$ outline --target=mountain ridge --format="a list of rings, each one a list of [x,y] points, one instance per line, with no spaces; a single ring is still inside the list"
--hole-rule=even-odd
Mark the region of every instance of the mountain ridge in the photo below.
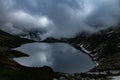
[[[119,44],[120,38],[119,40],[120,34],[120,28],[118,27],[115,28],[111,28],[104,30],[102,30],[93,34],[89,35],[85,34],[80,34],[80,35],[70,39],[60,39],[48,38],[42,41],[37,41],[37,42],[44,43],[65,43],[70,45],[90,56],[92,60],[99,64],[100,65],[98,65],[89,71],[95,71],[97,72],[109,70],[119,70],[120,68],[119,61],[120,61],[119,57],[117,57],[120,56]],[[18,57],[27,57],[30,55],[27,55],[21,52],[13,50],[10,49],[15,48],[20,46],[20,45],[28,43],[36,42],[36,41],[28,39],[22,38],[21,38],[17,36],[10,35],[10,34],[0,30],[0,58],[0,63],[1,67],[0,72],[0,78],[3,80],[22,80],[26,79],[33,80],[53,80],[53,78],[60,78],[60,76],[64,76],[65,77],[70,78],[70,74],[66,74],[55,72],[49,67],[46,66],[44,67],[35,68],[31,67],[26,67],[19,64],[13,60],[13,58]],[[85,72],[84,75],[83,74],[79,74],[79,76],[82,80],[83,75],[84,76],[88,77],[94,76],[91,78],[95,78],[96,76],[103,77],[103,75],[87,74]],[[38,76],[39,73],[39,75],[41,74],[43,76]],[[106,78],[106,75],[104,75],[104,78]],[[74,76],[75,78],[78,77],[78,76]],[[69,75],[69,77],[67,76],[65,75]],[[7,54],[7,55],[5,54],[6,52]],[[27,76],[29,75],[30,77]],[[77,80],[79,79],[74,79]],[[116,46],[117,44],[117,48]]]
[[[106,29],[101,30],[90,35],[84,34],[86,35],[82,35],[82,38],[80,35],[75,37],[76,38],[67,39],[63,39],[59,40],[61,39],[48,38],[45,40],[40,42],[61,42],[69,44],[77,49],[83,51],[81,52],[85,53],[90,56],[95,63],[96,63],[96,67],[93,69],[96,71],[112,70],[118,70],[120,69],[120,65],[118,65],[120,62],[119,57],[117,60],[116,57],[119,56],[120,50],[119,44],[120,40],[120,27],[119,27],[120,25],[119,25],[115,27],[111,27]],[[117,64],[114,63],[117,62]],[[113,61],[112,63],[110,62]],[[111,66],[113,67],[108,67]]]

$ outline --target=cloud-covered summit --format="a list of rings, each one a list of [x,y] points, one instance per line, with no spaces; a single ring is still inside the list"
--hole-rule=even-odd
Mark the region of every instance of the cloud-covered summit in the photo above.
[[[43,37],[47,37],[50,36],[58,38],[65,37],[72,37],[79,33],[83,31],[86,31],[93,32],[104,27],[107,27],[115,25],[119,23],[120,9],[120,1],[118,0],[98,0],[100,1],[92,0],[0,0],[0,29],[4,30],[13,34],[19,34],[24,32],[24,30],[29,30],[27,31],[34,29],[41,30],[45,30],[46,32],[43,36]],[[96,27],[97,25],[97,29]]]

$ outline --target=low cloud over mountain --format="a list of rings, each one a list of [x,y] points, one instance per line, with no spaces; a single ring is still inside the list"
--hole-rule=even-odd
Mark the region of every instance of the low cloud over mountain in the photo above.
[[[9,32],[13,34],[19,34],[24,32],[24,30],[28,30],[34,29],[45,30],[45,33],[43,34],[43,38],[50,36],[58,38],[65,37],[72,37],[79,33],[83,31],[86,31],[93,32],[102,28],[111,26],[115,25],[119,23],[120,9],[119,10],[120,5],[120,1],[118,0],[98,0],[100,1],[92,0],[0,0],[0,29]]]

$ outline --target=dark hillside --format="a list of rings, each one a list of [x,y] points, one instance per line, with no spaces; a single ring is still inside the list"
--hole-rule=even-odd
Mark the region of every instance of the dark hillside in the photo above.
[[[28,57],[29,55],[23,53],[18,51],[12,50],[10,49],[18,47],[23,44],[27,43],[36,42],[28,39],[20,38],[16,36],[14,36],[0,30],[0,80],[25,80],[29,79],[30,80],[53,80],[53,78],[58,77],[57,73],[56,73],[50,68],[46,66],[44,67],[38,68],[26,67],[19,64],[13,60],[13,58],[18,57]]]

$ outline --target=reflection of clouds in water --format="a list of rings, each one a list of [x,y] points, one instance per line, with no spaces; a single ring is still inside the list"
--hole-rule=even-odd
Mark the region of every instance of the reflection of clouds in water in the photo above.
[[[49,66],[53,64],[51,63],[53,62],[49,61],[49,57],[50,58],[47,54],[43,53],[38,53],[36,58],[37,58],[39,62],[40,60],[40,64],[45,65],[49,65]],[[39,65],[39,64],[38,63],[38,65]]]
[[[66,44],[60,43],[54,44],[38,43],[29,43],[31,44],[27,44],[22,46],[18,48],[15,49],[23,52],[26,53],[27,53],[31,56],[30,57],[16,58],[14,59],[18,62],[23,65],[28,66],[33,66],[35,67],[42,66],[46,65],[52,67],[55,71],[72,72],[77,72],[86,71],[93,67],[94,65],[94,64],[89,57],[85,54],[84,54],[78,50],[77,50],[74,48]]]

